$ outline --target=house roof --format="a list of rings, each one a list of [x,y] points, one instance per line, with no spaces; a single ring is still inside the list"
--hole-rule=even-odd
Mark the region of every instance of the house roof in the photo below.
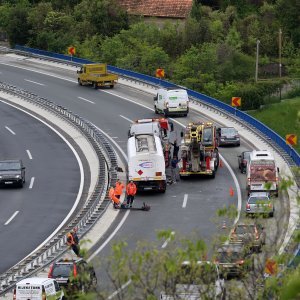
[[[128,14],[137,15],[141,15],[145,16],[173,18],[186,18],[189,14],[191,10],[193,4],[193,0],[118,0],[120,6],[126,10]]]

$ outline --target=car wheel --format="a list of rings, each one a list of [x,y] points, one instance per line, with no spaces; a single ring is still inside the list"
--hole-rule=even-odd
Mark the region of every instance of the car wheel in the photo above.
[[[19,187],[22,188],[23,188],[23,182],[24,181],[20,182]]]

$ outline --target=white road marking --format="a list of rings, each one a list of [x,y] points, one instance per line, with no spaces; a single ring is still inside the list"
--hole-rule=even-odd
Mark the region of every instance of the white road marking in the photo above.
[[[88,262],[89,262],[108,244],[117,232],[122,226],[126,220],[129,214],[130,210],[127,210],[124,216],[121,221],[115,229],[111,234],[97,250],[88,258]]]
[[[30,181],[29,189],[32,189],[35,178],[36,177],[32,177]]]
[[[70,217],[74,212],[77,207],[80,200],[82,196],[84,181],[85,180],[82,161],[81,161],[79,156],[75,149],[65,137],[53,127],[49,124],[36,116],[30,113],[25,110],[18,107],[10,103],[5,102],[4,100],[0,100],[1,102],[5,103],[10,106],[16,108],[25,113],[29,115],[42,123],[48,127],[60,137],[69,147],[73,153],[78,163],[80,171],[80,184],[79,186],[77,195],[73,205],[67,216],[65,218],[58,226],[52,234],[42,243],[27,256],[23,259],[25,259],[30,256],[38,250],[43,246],[56,235],[69,219]]]
[[[184,194],[184,198],[182,206],[182,208],[185,208],[187,204],[188,196],[188,194]]]
[[[111,137],[114,139],[118,139],[118,137]]]
[[[27,153],[30,160],[31,159],[32,161],[32,156],[29,150],[26,150]]]
[[[130,285],[132,281],[131,282],[131,278],[130,280],[126,282],[126,283],[121,286],[121,288],[120,288],[110,295],[107,299],[109,299],[109,300],[113,298],[118,294],[129,285]]]
[[[171,235],[168,239],[167,237],[167,239],[161,247],[161,248],[165,248],[167,246],[171,239],[172,238],[170,237],[176,233],[173,231],[172,230]]]
[[[131,123],[135,122],[134,121],[122,115],[120,115],[120,117],[130,122]]]
[[[77,97],[80,99],[90,103],[94,104],[96,103],[92,101],[82,97]]]
[[[36,84],[41,86],[45,86],[45,84],[40,83],[26,79],[23,80],[25,81]]]
[[[8,127],[6,125],[5,128],[14,135],[16,135],[16,133]]]
[[[20,211],[16,211],[6,222],[4,225],[8,225],[15,217],[19,212]]]

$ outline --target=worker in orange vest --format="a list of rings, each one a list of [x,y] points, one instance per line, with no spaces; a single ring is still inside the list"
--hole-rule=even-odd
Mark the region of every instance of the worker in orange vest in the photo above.
[[[125,187],[123,183],[118,179],[117,178],[115,189],[115,195],[119,200],[120,198],[121,194],[122,195],[124,187]]]
[[[113,203],[114,208],[119,208],[120,206],[120,201],[115,195],[115,190],[112,186],[109,191],[109,196],[111,200]]]
[[[67,244],[71,249],[72,247],[73,252],[79,257],[80,257],[80,253],[79,253],[80,251],[79,246],[76,242],[75,240],[72,232],[68,232],[67,237]]]
[[[137,188],[134,182],[132,180],[127,184],[126,188],[127,198],[127,206],[128,206],[132,207],[132,202],[133,204],[134,197],[137,191]]]

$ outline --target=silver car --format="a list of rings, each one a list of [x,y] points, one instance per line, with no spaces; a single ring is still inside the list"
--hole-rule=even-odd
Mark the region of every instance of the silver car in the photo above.
[[[273,217],[274,216],[274,212],[275,210],[273,200],[270,196],[268,192],[252,192],[254,193],[250,193],[249,198],[248,198],[245,211],[247,216],[248,215],[265,214],[269,216],[269,217]]]

